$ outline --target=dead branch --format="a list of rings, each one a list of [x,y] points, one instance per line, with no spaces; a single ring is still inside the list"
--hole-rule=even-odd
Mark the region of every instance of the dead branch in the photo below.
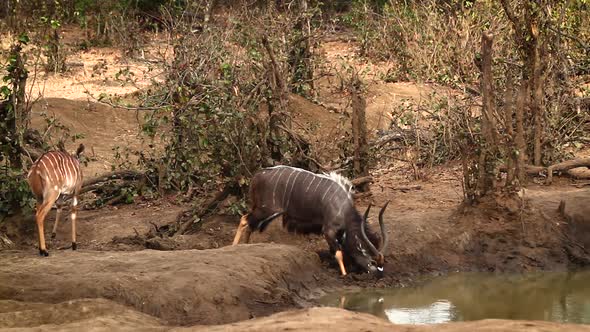
[[[561,35],[562,36],[572,40],[577,43],[580,47],[588,51],[589,49],[590,51],[590,45],[588,44],[587,44],[579,38],[573,35],[565,33],[563,31],[555,29],[554,27],[550,26],[548,26],[548,29],[552,31]]]
[[[313,100],[308,100],[315,104],[324,108],[329,111],[331,111],[338,114],[346,113],[345,111],[340,109],[336,107],[323,102],[316,99],[311,99]],[[329,76],[324,74],[324,75],[321,76]]]
[[[190,213],[190,217],[180,225],[176,234],[182,235],[186,233],[197,218],[201,218],[207,214],[215,210],[220,203],[227,198],[232,190],[232,185],[227,183],[222,191],[220,191],[207,201],[198,208],[194,210]],[[192,211],[185,211],[179,215],[178,219],[182,218],[186,213]]]

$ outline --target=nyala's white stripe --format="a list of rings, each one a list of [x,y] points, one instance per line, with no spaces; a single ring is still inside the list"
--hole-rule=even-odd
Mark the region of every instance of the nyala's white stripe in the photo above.
[[[335,172],[326,173],[322,174],[317,174],[304,169],[283,165],[279,165],[277,166],[269,167],[265,169],[270,169],[287,168],[292,169],[296,171],[306,172],[315,176],[322,178],[328,179],[334,182],[340,186],[348,195],[351,200],[352,196],[352,189],[353,185],[349,179]],[[319,181],[316,187],[319,186]],[[271,180],[272,182],[272,177]]]

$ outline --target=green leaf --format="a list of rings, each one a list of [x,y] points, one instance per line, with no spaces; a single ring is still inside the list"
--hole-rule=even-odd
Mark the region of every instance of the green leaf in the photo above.
[[[0,89],[0,94],[2,97],[2,99],[8,99],[9,95],[10,97],[11,92],[10,88],[7,86],[1,86]]]
[[[61,25],[61,23],[57,20],[51,20],[51,27],[54,29],[56,29],[60,27]]]
[[[22,34],[18,36],[18,41],[23,44],[26,45],[28,44],[30,40],[27,34],[23,33]]]

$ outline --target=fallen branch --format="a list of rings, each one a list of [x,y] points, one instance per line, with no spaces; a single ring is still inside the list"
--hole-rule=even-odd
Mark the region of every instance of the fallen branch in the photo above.
[[[363,186],[363,185],[374,182],[373,181],[373,178],[370,176],[363,176],[365,177],[361,177],[351,180],[352,185],[355,187]]]
[[[391,142],[402,142],[405,140],[406,136],[402,133],[395,132],[397,133],[387,134],[371,142],[370,145],[374,147],[380,148],[387,144]]]
[[[369,190],[368,192],[354,193],[353,196],[354,199],[359,199],[368,197],[372,196],[372,194]]]
[[[580,183],[576,183],[570,185],[577,187],[575,188],[581,188],[586,186],[590,186],[590,182],[584,182]]]
[[[134,180],[139,178],[143,176],[143,174],[139,172],[130,170],[119,170],[121,171],[116,171],[104,174],[97,177],[88,179],[83,182],[82,188],[89,187],[99,183],[117,179],[128,180]]]
[[[572,172],[573,169],[583,167],[590,168],[590,158],[585,158],[581,159],[576,159],[552,165],[548,167],[529,165],[525,165],[525,171],[527,175],[532,176],[537,176],[541,175],[547,177],[546,184],[551,184],[553,175],[555,172],[559,172],[565,174],[570,177],[578,179],[590,179],[590,171],[586,174],[577,174],[574,172]],[[498,169],[502,172],[506,172],[507,170],[506,166],[504,165]]]
[[[406,192],[412,190],[420,190],[422,189],[421,185],[409,185],[407,186],[400,186],[392,188],[394,190],[403,191],[401,192]]]
[[[114,205],[125,201],[127,194],[126,193],[122,193],[110,199],[106,202],[105,201],[104,205]]]
[[[548,185],[552,183],[553,172],[566,172],[570,170],[575,168],[582,167],[590,168],[590,158],[584,158],[578,159],[571,160],[556,164],[547,167],[547,173],[546,184]]]

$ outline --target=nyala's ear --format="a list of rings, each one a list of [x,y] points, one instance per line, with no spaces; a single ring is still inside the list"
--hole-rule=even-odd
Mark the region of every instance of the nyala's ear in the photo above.
[[[76,152],[76,156],[78,159],[83,152],[84,152],[85,148],[85,146],[81,143],[77,149]]]

